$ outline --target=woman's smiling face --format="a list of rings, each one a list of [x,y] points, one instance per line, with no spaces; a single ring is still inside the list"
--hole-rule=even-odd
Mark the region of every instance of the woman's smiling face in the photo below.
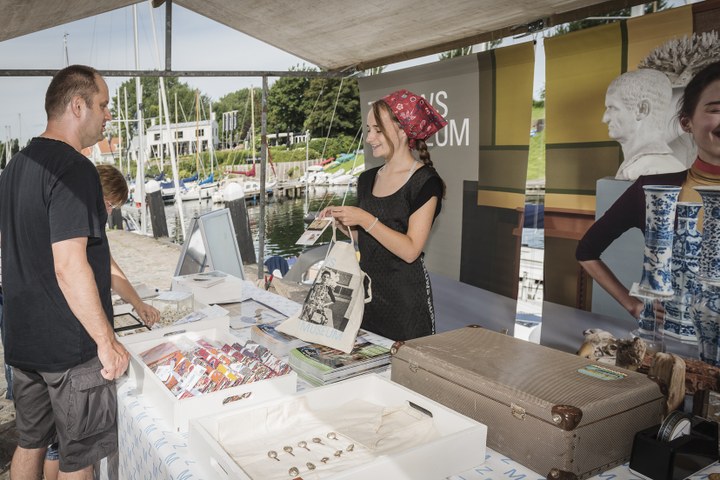
[[[367,133],[366,142],[370,145],[374,157],[389,159],[398,148],[400,144],[400,127],[391,118],[389,113],[385,110],[381,108],[381,119],[376,119],[372,109],[368,112],[367,119]],[[387,136],[383,135],[383,129]]]
[[[692,134],[698,149],[698,155],[702,160],[715,165],[720,165],[720,80],[716,80],[708,85],[702,93],[695,109],[687,124],[687,128]]]

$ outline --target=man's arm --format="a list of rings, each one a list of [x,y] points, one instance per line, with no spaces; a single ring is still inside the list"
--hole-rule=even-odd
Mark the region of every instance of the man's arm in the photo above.
[[[125,302],[130,303],[141,318],[147,325],[151,326],[160,319],[160,313],[157,309],[146,303],[141,299],[132,285],[129,281],[124,273],[111,256],[111,287]]]
[[[98,356],[103,366],[101,373],[104,378],[110,380],[120,377],[128,367],[128,353],[122,344],[117,342],[111,325],[102,307],[93,272],[88,262],[86,253],[87,237],[80,237],[61,241],[52,244],[55,271],[59,286],[71,310],[97,345]]]

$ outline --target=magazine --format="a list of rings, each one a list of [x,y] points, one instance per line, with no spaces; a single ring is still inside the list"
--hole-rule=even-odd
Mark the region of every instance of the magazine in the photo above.
[[[314,385],[324,385],[374,370],[386,367],[390,362],[390,352],[389,348],[371,341],[363,336],[358,336],[356,343],[351,352],[347,353],[317,344],[311,344],[292,349],[289,353],[289,364],[299,375]]]
[[[276,326],[284,320],[278,320],[271,323],[262,323],[251,326],[251,339],[259,344],[264,346],[274,354],[283,357],[288,356],[290,350],[302,346],[308,345],[307,343],[297,338],[280,332],[276,330]]]

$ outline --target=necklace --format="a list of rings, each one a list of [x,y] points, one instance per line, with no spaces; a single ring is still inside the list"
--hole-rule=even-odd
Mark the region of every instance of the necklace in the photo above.
[[[417,166],[420,162],[416,160],[414,160],[412,165],[408,173],[408,175],[405,181],[406,182],[410,179],[415,170],[416,170]],[[387,164],[384,164],[378,171],[378,173],[382,172],[385,168]]]

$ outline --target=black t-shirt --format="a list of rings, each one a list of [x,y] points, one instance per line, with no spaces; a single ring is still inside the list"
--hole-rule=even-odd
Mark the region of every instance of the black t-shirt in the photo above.
[[[0,236],[1,240],[4,306],[3,315],[6,363],[21,369],[54,372],[63,371],[97,356],[97,346],[71,311],[59,286],[55,273],[52,249],[52,243],[74,238],[88,237],[87,255],[108,321],[112,323],[112,306],[110,288],[110,252],[104,228],[107,218],[99,177],[93,164],[69,145],[59,141],[35,137],[27,147],[14,156],[0,176]]]

